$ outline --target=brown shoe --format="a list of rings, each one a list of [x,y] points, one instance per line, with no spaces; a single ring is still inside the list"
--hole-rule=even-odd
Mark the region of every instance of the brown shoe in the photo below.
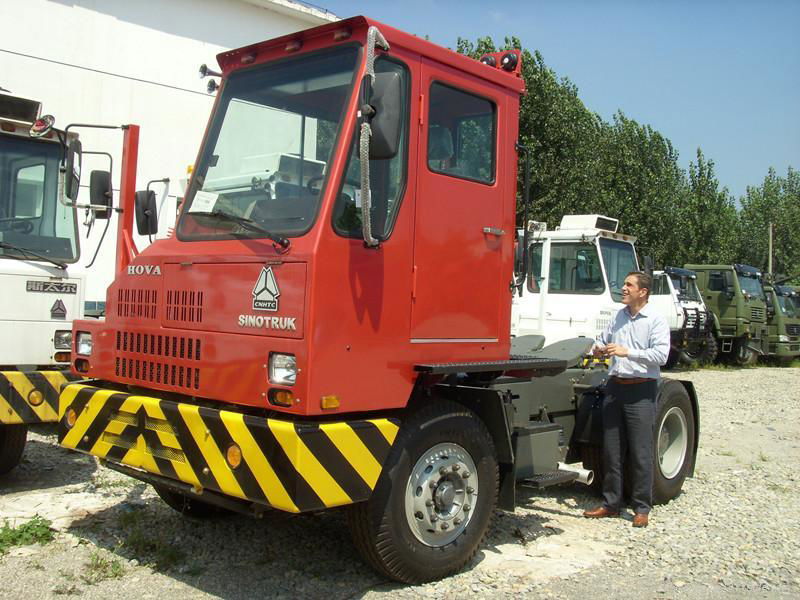
[[[601,506],[594,509],[585,511],[583,514],[584,517],[589,518],[596,518],[619,517],[619,511],[615,511],[608,508],[604,506]]]
[[[647,527],[649,522],[649,515],[645,513],[635,513],[632,524],[633,527]]]

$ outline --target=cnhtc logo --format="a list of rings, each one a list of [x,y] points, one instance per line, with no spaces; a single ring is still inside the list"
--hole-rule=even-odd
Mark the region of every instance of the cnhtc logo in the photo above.
[[[280,293],[276,279],[273,272],[272,267],[267,268],[263,268],[252,292],[253,298],[253,310],[278,311],[278,299]]]

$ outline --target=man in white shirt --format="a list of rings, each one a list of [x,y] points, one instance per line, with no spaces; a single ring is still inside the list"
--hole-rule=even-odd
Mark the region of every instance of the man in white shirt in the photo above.
[[[586,518],[618,517],[623,501],[623,471],[625,456],[629,454],[631,465],[631,502],[634,512],[633,527],[647,527],[652,503],[653,457],[653,437],[660,366],[666,363],[670,347],[670,330],[665,318],[647,305],[653,277],[643,272],[631,272],[625,279],[622,292],[622,301],[626,307],[618,311],[605,331],[597,338],[593,351],[595,356],[610,357],[609,379],[603,404],[604,458],[603,505],[583,513]]]

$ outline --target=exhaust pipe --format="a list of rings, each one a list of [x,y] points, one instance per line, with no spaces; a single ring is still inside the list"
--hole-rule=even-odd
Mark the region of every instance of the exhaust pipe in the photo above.
[[[576,473],[578,475],[577,480],[579,482],[586,485],[591,485],[594,479],[594,475],[593,471],[581,468],[568,464],[562,462],[558,462],[557,465],[558,470],[561,471]]]

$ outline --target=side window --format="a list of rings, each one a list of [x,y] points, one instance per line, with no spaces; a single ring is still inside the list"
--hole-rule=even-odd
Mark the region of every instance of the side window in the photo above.
[[[653,290],[650,292],[654,295],[669,295],[670,291],[666,275],[660,275],[655,278],[653,285]]]
[[[578,294],[588,294],[592,295],[603,294],[605,287],[599,257],[595,246],[588,244],[579,244],[566,243],[564,244],[552,244],[550,252],[550,268],[548,289],[549,293]]]
[[[542,270],[542,250],[543,246],[541,242],[531,245],[529,252],[529,271],[527,281],[527,287],[529,292],[534,293],[540,293],[540,284],[542,280],[541,274]]]
[[[440,83],[433,83],[431,87],[428,134],[428,150],[427,159],[429,169],[434,172],[485,183],[492,183],[495,179],[496,145],[496,107],[491,101]]]
[[[710,272],[709,277],[709,291],[723,291],[725,286],[724,285],[724,279],[722,273],[714,271],[716,272]]]
[[[44,195],[45,175],[45,166],[42,164],[20,168],[16,173],[14,188],[14,216],[19,217],[40,217],[42,213]]]
[[[384,57],[379,57],[375,63],[376,73],[385,73],[398,72],[401,77],[403,98],[401,104],[405,112],[401,116],[402,122],[400,144],[400,149],[394,158],[380,160],[372,159],[369,164],[372,207],[373,234],[377,239],[386,240],[391,233],[405,186],[406,174],[408,127],[409,83],[408,70],[404,65]],[[333,227],[338,234],[348,237],[362,237],[361,193],[360,180],[361,162],[359,152],[359,130],[357,126],[352,139],[350,154],[334,209],[333,218]]]

